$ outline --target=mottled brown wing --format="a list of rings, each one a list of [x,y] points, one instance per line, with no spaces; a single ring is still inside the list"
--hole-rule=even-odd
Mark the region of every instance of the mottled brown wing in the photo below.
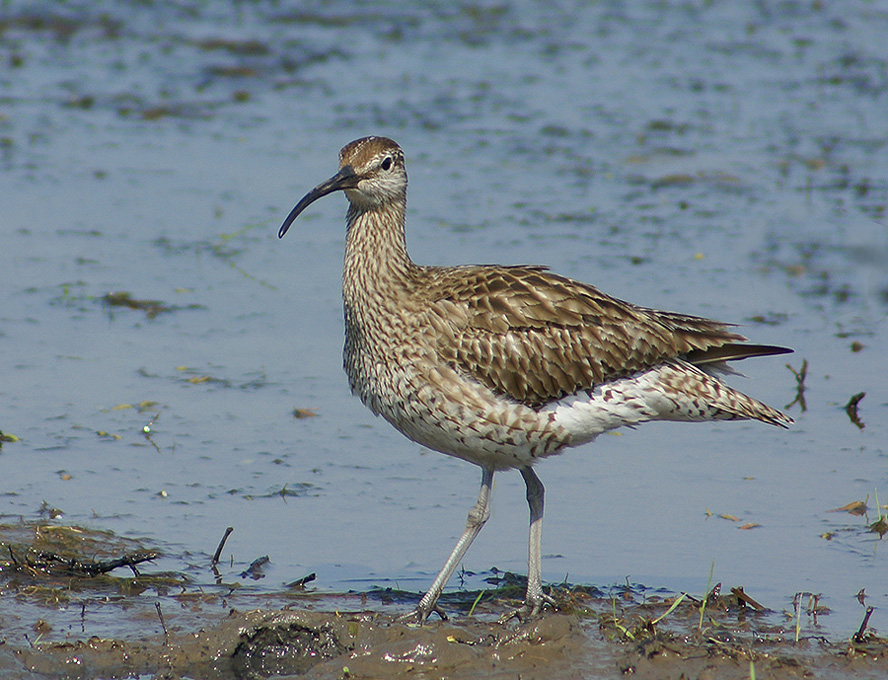
[[[707,319],[641,308],[606,295],[595,288],[551,273],[542,267],[473,266],[435,269],[432,275],[430,310],[438,328],[446,328],[439,343],[439,354],[460,371],[473,377],[496,392],[535,407],[564,396],[654,366],[676,356],[697,355],[705,364],[707,351],[744,341],[745,337],[727,330],[727,325]],[[741,358],[743,351],[729,353],[731,358]]]

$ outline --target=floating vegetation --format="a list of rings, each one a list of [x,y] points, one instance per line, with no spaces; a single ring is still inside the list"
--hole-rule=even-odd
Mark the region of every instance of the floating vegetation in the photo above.
[[[3,443],[14,443],[20,441],[19,437],[13,434],[7,432],[5,433],[0,429],[0,446],[1,448]]]
[[[867,508],[868,494],[865,501],[856,500],[841,507],[829,510],[829,512],[847,512],[854,515],[859,516],[866,514],[868,507]]]
[[[852,396],[844,408],[851,422],[861,430],[865,428],[865,424],[860,419],[858,411],[858,405],[862,399],[866,396],[866,392],[861,392]]]
[[[133,298],[129,292],[124,291],[107,293],[103,298],[104,303],[110,307],[125,307],[131,309],[144,311],[147,318],[151,319],[162,313],[172,311],[171,307],[158,300],[139,299]]]
[[[314,417],[318,415],[315,409],[305,408],[293,408],[293,415],[294,419],[304,419]]]

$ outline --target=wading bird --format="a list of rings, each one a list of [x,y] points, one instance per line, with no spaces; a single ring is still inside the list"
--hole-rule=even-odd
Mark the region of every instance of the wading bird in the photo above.
[[[343,278],[345,329],[344,366],[352,390],[375,415],[382,416],[408,438],[431,449],[472,462],[482,468],[481,490],[460,538],[434,582],[412,613],[421,623],[434,610],[441,591],[489,516],[489,498],[494,471],[517,468],[524,478],[530,512],[528,576],[525,601],[515,616],[535,615],[551,600],[541,585],[541,535],[544,489],[533,468],[540,459],[588,442],[605,431],[655,420],[693,421],[753,419],[784,427],[793,421],[784,414],[726,385],[720,378],[728,361],[791,351],[780,347],[750,344],[726,324],[702,318],[640,307],[609,296],[592,286],[557,275],[540,266],[420,266],[408,256],[405,238],[407,179],[403,150],[393,140],[374,136],[355,140],[341,149],[338,172],[305,195],[292,210],[278,232],[281,238],[302,211],[317,199],[341,189],[349,200]]]

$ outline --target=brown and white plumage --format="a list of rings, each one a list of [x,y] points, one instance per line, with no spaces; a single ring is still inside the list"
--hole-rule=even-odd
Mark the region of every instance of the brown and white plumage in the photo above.
[[[544,489],[532,468],[537,459],[592,440],[604,431],[651,420],[755,419],[784,427],[792,421],[784,414],[727,386],[718,377],[728,361],[790,351],[779,347],[744,344],[745,338],[717,321],[640,307],[613,298],[590,286],[533,266],[419,267],[408,256],[404,234],[407,180],[403,152],[392,139],[369,136],[350,143],[340,151],[340,172],[308,193],[289,214],[278,234],[282,237],[296,217],[315,199],[341,189],[349,199],[343,285],[346,337],[343,362],[352,389],[368,407],[413,440],[438,451],[465,459],[482,467],[482,489],[458,544],[415,613],[421,622],[433,611],[441,590],[489,515],[488,499],[494,471],[518,467],[526,481],[531,517],[527,598],[521,613],[536,613],[548,599],[541,590],[540,539]]]

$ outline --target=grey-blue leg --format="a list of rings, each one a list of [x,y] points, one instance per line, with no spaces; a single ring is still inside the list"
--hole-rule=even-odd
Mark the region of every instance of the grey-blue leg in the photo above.
[[[483,468],[480,492],[476,503],[469,512],[465,529],[447,560],[426,594],[422,598],[414,611],[405,618],[417,618],[420,624],[434,611],[445,618],[444,614],[436,606],[437,601],[443,589],[470,546],[490,516],[489,501],[494,471],[492,468]]]

